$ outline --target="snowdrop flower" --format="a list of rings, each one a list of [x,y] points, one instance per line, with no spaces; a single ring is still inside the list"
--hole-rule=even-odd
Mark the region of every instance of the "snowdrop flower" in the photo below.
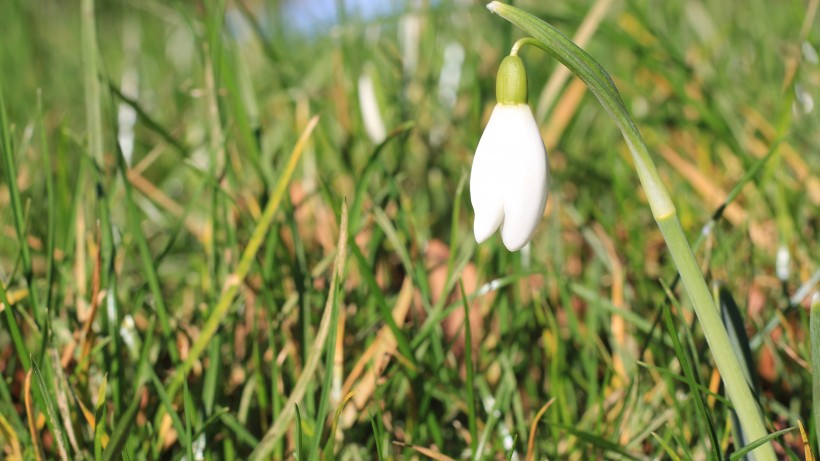
[[[378,144],[385,140],[387,134],[384,122],[382,118],[378,103],[374,82],[366,70],[360,77],[358,83],[359,99],[365,130],[368,135],[374,144]]]
[[[511,251],[519,250],[529,242],[543,214],[548,194],[549,176],[546,150],[532,112],[527,102],[527,81],[523,63],[517,55],[510,55],[502,61],[498,74],[496,91],[497,103],[477,147],[473,162],[470,183],[471,199],[475,213],[474,234],[478,243],[485,241],[500,227],[502,240],[505,246]]]

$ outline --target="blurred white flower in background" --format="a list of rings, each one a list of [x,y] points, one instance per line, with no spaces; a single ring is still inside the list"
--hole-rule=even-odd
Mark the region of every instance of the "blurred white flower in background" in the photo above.
[[[359,78],[358,83],[358,93],[361,113],[366,133],[375,144],[381,143],[386,137],[386,129],[379,107],[373,80],[366,69]]]

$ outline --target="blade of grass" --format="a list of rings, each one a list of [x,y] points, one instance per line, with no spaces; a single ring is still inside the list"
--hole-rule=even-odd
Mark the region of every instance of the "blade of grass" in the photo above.
[[[503,356],[501,359],[502,363],[503,375],[495,395],[492,399],[485,399],[489,401],[494,402],[492,408],[485,407],[488,417],[483,430],[476,449],[472,455],[471,459],[476,460],[483,459],[482,455],[487,444],[490,439],[490,435],[495,426],[503,415],[507,410],[510,402],[511,395],[515,390],[515,381],[512,375],[513,372],[509,363],[509,358]]]
[[[20,254],[22,261],[24,275],[29,288],[33,316],[38,327],[42,329],[45,325],[43,314],[39,305],[37,291],[34,285],[30,248],[28,242],[23,206],[18,185],[17,171],[14,158],[14,149],[10,133],[4,98],[0,88],[0,149],[2,149],[2,161],[10,199],[15,229],[20,247]],[[10,305],[6,301],[6,306]]]
[[[590,444],[605,452],[617,453],[627,459],[636,460],[642,459],[642,458],[616,443],[591,433],[579,429],[573,426],[561,424],[560,423],[548,422],[549,425],[567,432],[581,440]]]
[[[168,394],[173,397],[178,390],[185,376],[210,342],[231,306],[240,284],[245,280],[255,260],[256,255],[264,240],[286,191],[287,185],[294,172],[299,159],[303,152],[310,135],[318,122],[318,117],[314,116],[310,121],[301,135],[290,155],[287,165],[277,182],[274,191],[259,220],[243,253],[235,272],[229,276],[217,303],[201,330],[200,334],[193,344],[186,360],[177,368],[168,388]]]
[[[654,439],[660,444],[666,454],[674,461],[681,461],[680,457],[668,443],[654,432],[650,433]]]
[[[809,438],[803,425],[801,420],[798,419],[798,425],[800,432],[801,438],[803,443],[805,460],[808,461],[816,461],[812,451],[810,443]]]
[[[170,324],[168,311],[165,305],[164,298],[157,273],[146,238],[141,228],[139,216],[133,197],[131,185],[127,178],[127,163],[118,145],[117,163],[125,193],[125,198],[128,220],[128,224],[132,236],[136,242],[146,280],[152,295],[164,337],[166,343],[173,344],[173,331]],[[173,363],[179,363],[179,358],[176,348],[172,346],[166,348]]]
[[[379,429],[379,425],[376,420],[373,414],[369,412],[369,417],[372,427],[375,444],[376,451],[378,460],[381,461],[385,459],[382,452],[382,439],[381,432]]]
[[[690,365],[686,351],[681,343],[675,321],[673,317],[668,303],[664,303],[663,307],[664,311],[664,318],[679,362],[682,369],[696,406],[700,421],[704,421],[707,426],[707,432],[712,445],[707,448],[712,458],[718,460],[722,459],[719,440],[711,416],[708,412],[705,403],[699,390],[702,386],[696,376],[694,371]]]
[[[175,410],[172,402],[165,390],[161,382],[153,369],[149,369],[149,378],[152,382],[155,390],[162,406],[170,417],[172,422],[172,424],[180,439],[180,443],[184,445],[189,445],[188,439],[185,438],[187,434],[185,430],[185,426],[182,422]],[[157,441],[158,445],[163,441]]]
[[[249,458],[251,460],[265,459],[273,449],[276,444],[286,431],[292,417],[297,402],[301,400],[317,368],[324,344],[330,329],[335,329],[337,325],[331,325],[332,306],[335,301],[335,292],[332,288],[329,292],[323,315],[312,346],[310,355],[303,368],[302,373],[294,386],[286,404],[271,428],[267,432]],[[346,259],[348,235],[348,217],[347,206],[343,202],[337,253],[330,287],[337,286],[337,278],[341,276]]]
[[[26,371],[31,369],[31,361],[29,353],[22,338],[20,327],[17,322],[17,319],[13,312],[13,308],[9,301],[4,283],[0,279],[0,299],[4,306],[3,310],[7,327],[12,339],[17,356]]]
[[[399,350],[414,367],[405,367],[410,378],[414,378],[417,373],[416,369],[418,365],[409,343],[404,333],[398,326],[393,318],[392,312],[377,282],[372,269],[372,265],[368,262],[355,242],[351,241],[349,245],[350,250],[357,262],[359,272],[370,291],[371,296],[374,298],[380,314],[381,320],[386,323],[397,342]]]
[[[731,454],[728,461],[735,461],[740,459],[750,453],[758,447],[796,429],[796,427],[791,427],[768,434],[764,437],[753,442],[739,450]]]
[[[673,371],[669,369],[657,366],[640,361],[636,362],[640,366],[656,372],[675,381],[688,385],[690,383],[685,376],[681,376]],[[724,396],[713,392],[706,386],[702,384],[697,384],[697,390],[702,393],[726,406],[730,406],[731,402]]]
[[[96,411],[96,424],[94,428],[94,460],[102,460],[104,452],[109,440],[106,429],[107,413],[107,405],[103,405]]]
[[[315,420],[315,431],[309,448],[308,455],[311,460],[320,458],[319,448],[327,416],[329,412],[328,408],[330,393],[332,387],[333,375],[332,371],[336,349],[336,339],[338,328],[340,283],[339,279],[343,277],[343,266],[341,266],[337,276],[334,281],[336,283],[330,285],[330,290],[336,293],[332,296],[333,301],[330,305],[331,313],[330,326],[327,340],[325,342],[325,375],[320,397],[320,401]],[[348,229],[340,230],[340,233],[346,234]],[[345,209],[347,204],[342,204]],[[333,439],[333,433],[329,437]]]
[[[812,373],[812,392],[813,398],[812,405],[814,421],[814,425],[818,444],[820,444],[820,293],[816,293],[812,298],[810,314],[810,338]]]
[[[184,420],[185,436],[187,443],[183,444],[186,451],[188,460],[194,460],[192,426],[194,425],[193,404],[191,398],[186,379],[186,381],[183,381],[183,408]]]
[[[102,461],[109,461],[118,458],[122,455],[122,451],[135,425],[135,418],[139,409],[141,401],[141,391],[139,391],[123,414],[119,416],[119,420],[115,427],[114,431],[102,455]]]
[[[85,89],[86,119],[89,138],[89,154],[97,165],[103,165],[103,140],[102,119],[100,99],[100,86],[98,78],[98,58],[95,17],[95,0],[81,0],[81,49],[83,64],[83,73]]]
[[[336,440],[335,436],[337,429],[339,420],[343,411],[347,404],[352,398],[354,395],[355,391],[350,391],[344,396],[336,409],[331,428],[329,437],[325,447],[325,459],[329,459],[331,460],[335,459],[335,444]]]
[[[527,447],[526,461],[535,461],[535,437],[539,421],[549,408],[555,401],[555,396],[545,404],[541,408],[536,414],[531,424]]]
[[[507,461],[512,461],[514,456],[515,456],[517,443],[518,443],[518,434],[514,434],[511,448],[509,450],[507,456]]]
[[[448,456],[433,449],[411,444],[407,444],[399,441],[394,441],[393,444],[401,447],[408,448],[430,459],[437,461],[455,461],[455,459]]]
[[[305,460],[303,450],[303,444],[302,423],[301,416],[298,404],[294,404],[296,423],[296,455],[297,460],[301,461]]]
[[[50,312],[52,306],[54,293],[55,256],[56,224],[56,214],[57,206],[55,197],[54,180],[52,173],[52,163],[53,161],[47,140],[47,132],[43,115],[42,98],[42,92],[38,90],[37,96],[38,118],[38,124],[40,128],[40,147],[43,154],[43,158],[46,188],[46,198],[48,206],[47,215],[47,229],[46,256],[47,260],[46,277],[46,295],[45,306],[46,312]]]
[[[256,447],[259,443],[259,440],[240,423],[232,413],[224,412],[219,415],[219,420],[234,433],[239,441],[243,442],[247,447],[252,448]]]
[[[754,364],[742,315],[738,306],[728,289],[724,286],[716,284],[714,288],[716,301],[720,308],[724,324],[726,328],[735,354],[739,361],[748,383],[751,388],[758,392],[758,387],[753,374]],[[731,410],[732,431],[735,447],[744,446],[748,443],[744,436],[741,423],[736,412]]]
[[[0,413],[0,440],[4,441],[6,447],[10,448],[11,458],[19,460],[23,460],[21,447],[16,432],[6,418]]]
[[[108,88],[117,99],[129,106],[135,111],[138,117],[146,127],[155,132],[164,140],[180,153],[183,158],[188,158],[189,149],[179,141],[169,132],[164,128],[162,124],[156,121],[145,111],[137,101],[127,96],[118,88],[117,84],[109,79],[107,79]]]
[[[476,420],[475,395],[475,376],[473,360],[473,355],[470,307],[467,301],[467,298],[462,281],[458,282],[464,313],[464,322],[465,335],[464,340],[465,348],[464,357],[466,369],[466,401],[468,413],[468,426],[471,437],[470,446],[473,458],[477,457],[478,432]]]
[[[358,175],[354,197],[350,209],[350,219],[354,226],[360,226],[362,222],[362,211],[369,181],[371,176],[375,171],[377,167],[382,165],[381,153],[386,151],[385,147],[394,139],[403,134],[413,129],[415,125],[415,121],[408,121],[389,132],[385,139],[375,147],[366,164],[362,171]]]
[[[61,421],[57,416],[58,412],[53,403],[50,397],[54,392],[48,388],[40,370],[36,363],[32,362],[32,369],[37,379],[37,389],[40,394],[40,399],[44,405],[46,412],[48,427],[52,431],[58,450],[61,459],[65,460],[69,460],[67,448],[68,443],[65,437]]]
[[[42,460],[42,446],[39,438],[40,434],[36,427],[36,416],[33,405],[31,387],[31,378],[34,370],[30,368],[25,376],[24,387],[24,402],[30,435],[34,451],[35,459],[39,461]]]

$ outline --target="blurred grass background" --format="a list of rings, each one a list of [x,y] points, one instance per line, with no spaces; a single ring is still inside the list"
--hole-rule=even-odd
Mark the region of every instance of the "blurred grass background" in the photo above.
[[[530,99],[550,154],[552,184],[546,215],[528,251],[509,254],[497,237],[476,247],[466,179],[474,150],[493,105],[496,67],[520,34],[477,2],[463,1],[368,2],[96,1],[96,42],[82,44],[80,2],[8,0],[0,17],[0,94],[4,103],[0,265],[5,297],[0,334],[0,436],[5,456],[13,458],[245,459],[251,456],[348,459],[401,458],[702,459],[726,456],[737,448],[729,412],[704,340],[684,298],[619,134],[606,115],[578,82],[555,80],[560,66],[535,49],[523,52],[530,79]],[[808,300],[817,289],[820,125],[813,107],[820,86],[816,2],[618,1],[538,2],[514,2],[577,39],[610,72],[657,160],[708,279],[720,285],[720,303],[734,318],[752,381],[772,431],[804,425],[816,454],[819,428],[813,412]],[[775,440],[783,459],[804,459],[803,437],[795,430]],[[266,231],[245,277],[235,278],[255,230]],[[99,90],[88,90],[89,56],[97,56]],[[89,124],[85,110],[99,100],[102,125]],[[103,156],[96,160],[89,139],[102,135]],[[347,253],[343,271],[333,280],[336,257]],[[300,156],[299,167],[287,183],[287,163]],[[268,230],[262,226],[266,207],[276,214]],[[277,201],[276,183],[287,186],[283,201]],[[728,205],[725,198],[738,185],[741,193]],[[343,206],[350,210],[346,227],[340,228]],[[230,285],[239,289],[236,298],[223,296]]]

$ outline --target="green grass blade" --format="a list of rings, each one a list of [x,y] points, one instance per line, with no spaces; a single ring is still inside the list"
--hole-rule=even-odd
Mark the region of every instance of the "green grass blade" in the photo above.
[[[232,431],[236,437],[238,441],[242,442],[249,448],[253,448],[257,446],[260,441],[240,423],[232,413],[222,412],[219,416],[220,421]]]
[[[320,401],[315,420],[315,429],[308,453],[311,460],[316,460],[320,459],[320,455],[319,448],[324,430],[326,420],[329,413],[329,400],[332,387],[334,360],[336,348],[336,339],[338,328],[340,284],[341,274],[335,279],[335,283],[330,286],[330,290],[334,292],[333,301],[330,305],[331,312],[330,329],[325,345],[325,374],[320,397]],[[346,229],[340,231],[344,234],[348,233]],[[325,458],[328,459],[328,454],[325,454]],[[333,433],[329,437],[334,438]]]
[[[98,166],[103,166],[103,135],[102,116],[100,98],[100,86],[98,78],[98,44],[96,36],[95,7],[95,0],[81,0],[81,54],[83,62],[83,73],[85,89],[86,119],[89,138],[89,146],[88,150],[91,157]]]
[[[820,294],[815,294],[812,300],[810,314],[810,338],[812,373],[812,387],[813,401],[812,405],[817,444],[820,444]]]
[[[265,459],[273,449],[279,440],[284,434],[290,422],[297,404],[302,398],[318,366],[324,343],[331,328],[336,328],[336,325],[331,325],[332,305],[335,301],[335,291],[330,289],[324,311],[311,349],[311,353],[303,368],[302,372],[293,389],[284,408],[272,426],[267,432],[249,458],[251,460]],[[330,287],[336,286],[338,277],[341,277],[347,254],[348,230],[348,213],[346,203],[343,202],[339,239],[337,245],[337,252]]]
[[[29,370],[31,366],[30,354],[26,347],[21,334],[21,330],[16,317],[13,311],[14,308],[9,302],[6,289],[4,283],[0,279],[0,299],[5,307],[3,311],[7,327],[12,339],[17,356],[25,370]]]
[[[796,429],[796,427],[791,427],[771,433],[760,439],[756,440],[739,450],[731,454],[729,458],[730,461],[735,461],[740,459],[750,453],[758,447],[779,437]]]
[[[379,425],[376,420],[376,419],[372,413],[370,413],[369,416],[372,428],[377,458],[379,461],[383,461],[385,459],[382,452],[382,441],[381,432],[379,429]]]
[[[17,170],[14,157],[15,153],[11,137],[2,89],[0,87],[0,149],[2,149],[2,162],[8,189],[14,221],[15,229],[20,248],[24,274],[29,288],[32,305],[33,316],[39,328],[44,328],[44,317],[38,302],[37,290],[34,284],[31,255],[29,245],[23,206],[18,185]]]
[[[180,153],[183,158],[188,158],[189,149],[179,141],[158,122],[151,117],[142,107],[139,102],[123,94],[116,84],[108,79],[108,88],[117,99],[131,107],[145,126],[155,132],[164,140]]]
[[[127,441],[136,425],[135,419],[140,406],[141,399],[137,397],[141,394],[141,390],[134,398],[123,414],[117,415],[119,419],[102,456],[103,461],[108,461],[116,459],[122,455],[122,451]]]
[[[131,234],[136,242],[145,277],[153,298],[165,342],[171,343],[173,339],[173,333],[158,276],[148,244],[140,225],[140,217],[133,196],[132,187],[127,176],[128,167],[122,153],[118,148],[117,162],[124,189],[128,220],[128,224]],[[173,362],[177,363],[179,359],[176,347],[168,347],[167,350]]]
[[[638,460],[642,458],[616,443],[570,425],[561,424],[547,421],[549,425],[559,429],[563,430],[597,448],[603,452],[609,452],[618,454],[627,459],[634,460]]]
[[[661,446],[666,454],[674,461],[681,461],[681,459],[668,442],[652,431],[652,436]]]
[[[711,416],[707,410],[705,403],[698,389],[703,387],[692,368],[688,359],[687,353],[680,341],[677,327],[668,304],[664,302],[664,316],[669,334],[674,346],[675,352],[689,387],[692,391],[692,397],[696,406],[700,421],[705,422],[706,426],[707,434],[711,442],[709,449],[712,459],[722,459],[719,440]]]
[[[745,324],[740,309],[726,286],[720,285],[715,288],[716,301],[719,305],[723,321],[729,335],[730,340],[735,355],[738,359],[749,385],[758,393],[758,385],[752,372],[755,368],[749,343],[749,339],[746,333]],[[742,430],[742,426],[736,412],[732,410],[732,432],[734,436],[736,446],[743,446],[747,444]]]
[[[259,250],[271,225],[284,196],[288,184],[311,133],[318,122],[318,118],[314,117],[308,125],[291,153],[286,167],[282,175],[277,182],[270,200],[264,210],[243,253],[235,272],[231,275],[216,305],[204,325],[199,335],[192,346],[188,357],[177,369],[169,386],[168,394],[172,396],[176,394],[185,376],[210,342],[231,306],[240,285],[248,274]]]
[[[298,461],[302,461],[305,460],[303,449],[302,421],[300,411],[298,405],[294,405],[296,422],[296,428],[295,426],[296,434],[296,457]]]
[[[387,324],[396,340],[399,350],[413,366],[413,368],[407,368],[408,375],[411,379],[415,377],[417,364],[416,360],[405,334],[398,326],[393,318],[392,312],[377,282],[370,265],[355,242],[350,242],[350,252],[356,260],[360,273],[369,289],[372,296],[379,310],[381,320]]]
[[[466,400],[468,412],[468,426],[471,437],[471,451],[474,458],[477,456],[478,432],[476,420],[476,414],[474,390],[475,388],[475,376],[473,360],[472,336],[470,304],[467,301],[467,296],[464,289],[463,283],[459,280],[459,288],[464,311],[464,319],[465,339],[464,352],[466,371]]]
[[[187,459],[192,460],[194,459],[193,443],[193,439],[194,411],[193,405],[191,398],[186,379],[183,383],[183,411],[184,417],[185,437],[187,441],[185,448],[187,455]]]
[[[386,151],[385,147],[394,139],[408,132],[415,126],[415,122],[410,121],[402,124],[398,127],[391,131],[383,141],[375,147],[366,164],[361,173],[359,173],[354,196],[350,209],[351,222],[357,227],[361,225],[362,221],[362,210],[370,178],[376,171],[377,167],[381,167],[382,156],[381,154]]]
[[[161,382],[157,376],[155,371],[149,368],[149,377],[153,385],[161,404],[161,406],[171,418],[172,424],[180,439],[180,443],[183,445],[188,445],[190,444],[186,436],[185,426],[176,411],[170,398],[166,392]],[[162,441],[156,440],[155,450],[159,449],[158,445]]]
[[[53,433],[61,459],[65,460],[69,459],[67,450],[68,442],[65,436],[62,422],[58,416],[58,412],[51,398],[52,395],[56,395],[56,391],[46,384],[41,371],[36,363],[32,362],[32,368],[37,380],[37,387],[40,394],[40,399],[45,407],[47,417],[46,419],[49,427]]]

